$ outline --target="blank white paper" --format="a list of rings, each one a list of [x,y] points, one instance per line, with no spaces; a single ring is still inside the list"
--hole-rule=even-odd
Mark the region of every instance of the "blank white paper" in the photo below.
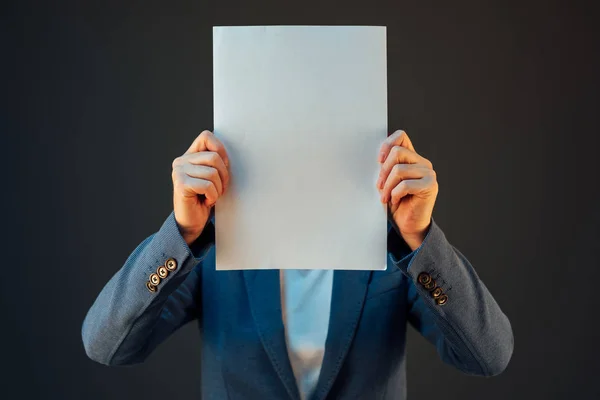
[[[385,270],[387,257],[387,206],[381,203],[376,183],[380,167],[376,157],[387,134],[386,27],[355,26],[237,26],[213,28],[214,96],[214,133],[224,144],[230,158],[230,187],[215,205],[216,249],[216,270],[273,269],[318,269]]]

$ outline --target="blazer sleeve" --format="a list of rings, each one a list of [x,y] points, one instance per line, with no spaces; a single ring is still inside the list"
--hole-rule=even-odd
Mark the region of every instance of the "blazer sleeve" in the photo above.
[[[506,367],[512,355],[514,344],[514,338],[510,322],[465,256],[447,240],[443,232],[432,217],[429,230],[421,246],[412,252],[399,233],[395,225],[389,232],[388,240],[391,260],[408,278],[408,319],[410,324],[431,343],[436,346],[437,352],[443,361],[470,375],[489,376],[499,375]]]
[[[208,222],[199,238],[189,247],[179,232],[173,211],[172,211],[159,230],[142,241],[104,287],[89,310],[84,320],[81,333],[85,350],[89,358],[104,365],[126,365],[140,363],[161,343],[171,334],[182,326],[198,317],[203,260],[214,243],[214,215]],[[170,259],[175,260],[169,264],[173,270],[156,285],[154,292],[147,287],[150,274],[154,273]]]

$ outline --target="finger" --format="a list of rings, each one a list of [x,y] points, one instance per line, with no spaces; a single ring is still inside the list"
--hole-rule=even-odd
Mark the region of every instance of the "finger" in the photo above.
[[[174,190],[178,192],[182,196],[188,198],[195,197],[199,195],[203,195],[206,197],[208,204],[214,204],[219,197],[217,189],[213,183],[208,180],[190,177],[179,168],[173,171],[173,176]]]
[[[207,180],[213,183],[216,188],[219,195],[223,194],[224,187],[218,170],[212,167],[203,165],[185,164],[180,167],[184,173],[190,177],[195,178]]]
[[[229,172],[222,158],[218,153],[210,151],[201,152],[186,154],[175,159],[172,166],[174,169],[186,164],[201,165],[209,166],[215,168],[218,172],[225,191],[228,186],[229,180]]]
[[[385,140],[381,146],[378,161],[379,159],[379,163],[383,163],[388,156],[390,152],[394,146],[400,146],[408,149],[415,152],[414,147],[410,139],[405,131],[401,130],[397,130]]]
[[[226,166],[230,165],[228,155],[224,146],[222,142],[215,137],[211,131],[205,130],[195,139],[188,149],[185,154],[200,152],[208,150],[209,151],[217,152],[223,160]]]
[[[430,185],[427,177],[419,179],[410,179],[401,181],[391,192],[391,203],[395,205],[399,203],[402,198],[410,194],[415,195],[427,191]]]
[[[383,186],[383,184],[386,180],[394,165],[402,163],[412,164],[423,163],[424,158],[419,155],[415,152],[411,150],[404,147],[398,146],[393,146],[384,162],[381,167],[377,183],[377,186],[380,190]]]
[[[392,170],[385,182],[381,194],[381,201],[385,203],[389,202],[391,198],[391,191],[402,181],[412,179],[420,179],[430,175],[432,171],[421,165],[415,164],[396,164],[392,169]]]

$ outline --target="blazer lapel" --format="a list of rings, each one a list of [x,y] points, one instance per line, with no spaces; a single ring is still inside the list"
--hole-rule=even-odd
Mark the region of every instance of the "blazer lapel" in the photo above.
[[[282,317],[279,270],[244,270],[243,273],[251,310],[261,341],[272,364],[292,399],[298,400],[300,396],[288,355],[284,327]]]
[[[317,386],[311,399],[320,400],[325,399],[333,384],[339,372],[354,337],[363,307],[371,271],[353,270],[335,270],[334,277],[329,327],[326,341],[324,358]]]

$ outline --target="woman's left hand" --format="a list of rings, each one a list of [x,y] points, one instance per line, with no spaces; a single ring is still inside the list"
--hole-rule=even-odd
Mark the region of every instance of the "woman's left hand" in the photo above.
[[[377,185],[381,195],[381,201],[388,204],[388,209],[393,220],[406,243],[413,251],[421,245],[430,227],[432,214],[439,188],[435,173],[431,162],[416,152],[406,132],[398,130],[387,138],[381,146],[379,160],[382,164]]]

